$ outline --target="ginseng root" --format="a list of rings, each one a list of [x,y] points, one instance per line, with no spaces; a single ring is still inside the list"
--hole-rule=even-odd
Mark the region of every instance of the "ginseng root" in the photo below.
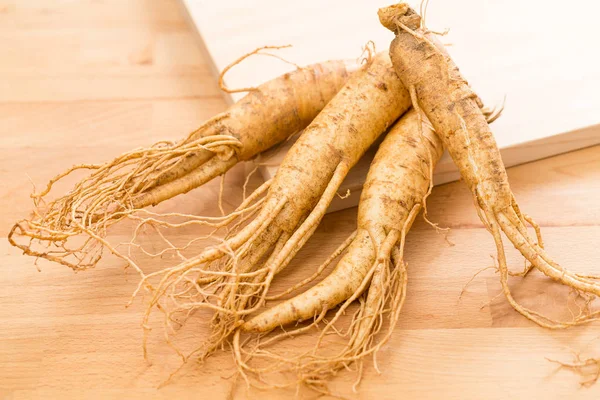
[[[443,151],[441,141],[431,130],[426,121],[422,122],[415,111],[411,110],[393,126],[380,146],[369,170],[359,204],[357,229],[350,244],[344,244],[348,249],[330,275],[318,284],[297,296],[283,302],[256,316],[241,326],[240,332],[264,333],[293,322],[314,319],[341,304],[334,316],[325,324],[312,352],[295,358],[273,357],[268,372],[283,368],[294,367],[299,382],[317,388],[324,387],[332,374],[355,363],[360,380],[364,358],[370,355],[374,358],[377,352],[389,338],[396,323],[406,294],[407,275],[403,255],[406,234],[422,206],[431,186],[431,174]],[[256,373],[264,382],[263,370],[249,366],[252,357],[268,358],[271,353],[263,350],[269,344],[286,337],[293,337],[308,328],[303,327],[281,333],[255,345],[249,351],[240,345],[239,339],[234,339],[234,352],[240,372],[247,378],[247,374]],[[341,350],[324,355],[319,351],[323,337],[332,331],[340,331],[335,324],[353,302],[360,298],[360,304],[349,329],[344,333],[345,343]]]
[[[285,267],[315,231],[348,171],[383,132],[411,106],[408,92],[404,90],[393,69],[386,52],[374,56],[364,70],[357,72],[306,129],[288,153],[271,182],[252,221],[237,233],[229,235],[221,244],[207,249],[177,266],[146,277],[139,285],[152,291],[152,297],[145,318],[147,320],[154,305],[167,314],[180,311],[189,312],[202,307],[216,311],[212,322],[213,334],[196,352],[203,351],[201,358],[213,351],[243,322],[243,318],[263,306],[274,276]]]
[[[300,321],[315,319],[313,324],[285,332],[261,342],[261,335],[250,345],[241,346],[239,339],[234,340],[234,352],[239,370],[249,380],[248,374],[256,374],[260,381],[266,381],[263,369],[248,366],[252,358],[269,359],[272,353],[264,350],[266,345],[284,338],[293,337],[315,326],[324,319],[325,313],[341,304],[334,316],[325,323],[312,353],[301,357],[272,357],[268,371],[272,372],[287,368],[294,369],[298,382],[323,391],[327,391],[327,382],[338,370],[350,368],[353,364],[357,372],[356,386],[360,381],[365,358],[371,355],[376,368],[376,353],[389,339],[397,321],[406,294],[407,274],[403,257],[406,235],[419,211],[426,206],[426,199],[431,192],[433,171],[443,152],[442,143],[425,117],[411,110],[393,126],[380,146],[369,170],[359,204],[357,230],[326,261],[317,271],[321,271],[335,258],[347,248],[347,251],[329,276],[312,288],[261,313],[242,325],[237,336],[244,332],[264,334],[283,326]],[[342,348],[333,355],[320,354],[319,349],[326,334],[342,331],[334,325],[346,312],[348,307],[358,298],[360,305],[347,332],[343,335],[346,339]],[[283,296],[308,282],[302,281],[272,299]],[[499,113],[484,110],[489,121],[498,117]]]
[[[138,210],[192,190],[223,174],[239,162],[249,160],[307,126],[346,82],[350,73],[358,68],[358,64],[342,61],[330,61],[298,69],[254,88],[247,88],[250,92],[226,111],[212,118],[179,142],[161,141],[147,148],[132,150],[104,164],[74,166],[51,180],[44,191],[32,194],[34,206],[33,217],[15,223],[8,237],[10,243],[29,255],[48,259],[78,270],[94,267],[101,258],[104,248],[116,252],[104,239],[108,228],[119,221],[132,216]],[[52,201],[45,200],[55,183],[76,170],[93,170],[92,174],[77,183],[70,192]]]
[[[599,312],[583,312],[568,321],[557,321],[524,307],[513,299],[507,280],[510,273],[508,269],[500,231],[504,232],[506,236],[531,265],[549,277],[583,294],[600,295],[600,284],[591,277],[577,274],[558,265],[544,250],[539,227],[532,219],[521,211],[510,188],[506,172],[498,147],[484,115],[480,109],[481,103],[443,47],[423,25],[420,16],[406,4],[401,3],[379,10],[379,17],[382,24],[397,35],[390,45],[390,55],[398,75],[411,94],[414,107],[420,109],[428,118],[447,149],[472,193],[479,216],[492,235],[496,246],[503,293],[513,308],[527,318],[541,326],[552,329],[563,328],[597,319]],[[527,231],[527,223],[534,228],[537,237],[533,238]]]

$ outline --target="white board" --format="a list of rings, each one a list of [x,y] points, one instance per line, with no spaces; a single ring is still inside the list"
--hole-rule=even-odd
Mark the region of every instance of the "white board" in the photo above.
[[[502,117],[492,125],[505,165],[510,166],[593,145],[600,144],[600,54],[598,47],[597,17],[600,13],[600,3],[589,0],[575,0],[570,2],[547,0],[463,0],[445,1],[440,0],[429,3],[426,22],[429,29],[441,31],[449,27],[450,33],[441,39],[466,78],[487,105],[498,105],[506,95],[506,105]],[[331,59],[357,58],[366,41],[373,40],[380,51],[388,48],[392,34],[380,25],[377,16],[377,9],[392,2],[379,0],[305,0],[301,1],[263,0],[181,0],[199,34],[201,44],[212,62],[216,75],[238,57],[260,46],[292,44],[293,48],[281,50],[278,54],[300,65]],[[257,85],[294,68],[274,58],[256,56],[235,67],[226,77],[225,82],[230,88]],[[351,188],[353,195],[343,200],[337,197],[330,210],[355,206],[370,161],[366,157],[355,167],[342,186],[340,194]],[[458,179],[458,173],[446,154],[436,169],[434,179],[436,185]],[[282,146],[270,159],[275,162],[283,158],[287,146]],[[265,167],[262,172],[267,179],[275,174],[276,167]],[[243,95],[225,95],[228,101],[233,102]],[[419,2],[408,1],[418,9]]]

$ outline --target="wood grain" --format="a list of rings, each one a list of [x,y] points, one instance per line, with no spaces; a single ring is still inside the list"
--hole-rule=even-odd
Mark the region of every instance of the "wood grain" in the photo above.
[[[159,139],[180,137],[225,106],[176,1],[159,0],[51,1],[0,1],[0,48],[7,49],[0,62],[0,177],[3,187],[0,193],[0,322],[0,398],[225,398],[230,389],[233,366],[229,353],[220,353],[201,366],[191,362],[169,386],[156,388],[180,362],[160,337],[160,321],[154,319],[150,345],[151,366],[144,362],[141,350],[141,299],[124,308],[138,280],[132,272],[124,273],[119,262],[109,257],[96,270],[75,274],[61,266],[40,262],[41,272],[37,272],[32,260],[8,245],[4,236],[14,221],[28,215],[31,180],[39,186],[71,164],[87,161],[97,162]],[[499,284],[493,269],[481,273],[458,299],[464,286],[477,270],[492,264],[493,243],[476,217],[469,194],[461,181],[436,187],[429,201],[430,217],[441,225],[451,227],[452,248],[434,230],[419,219],[409,236],[406,256],[410,271],[407,303],[393,337],[379,356],[382,376],[369,368],[359,394],[351,398],[490,399],[525,398],[599,398],[600,385],[581,389],[578,376],[547,361],[545,356],[570,360],[568,347],[580,350],[598,335],[598,325],[552,332],[534,326],[515,313],[498,294]],[[580,272],[598,273],[597,241],[600,234],[600,146],[509,169],[510,182],[522,208],[542,224],[548,249],[562,264]],[[279,289],[310,273],[355,227],[356,208],[328,214],[315,234],[276,283]],[[511,280],[517,298],[530,306],[554,313],[567,292],[535,273],[524,281]],[[161,205],[159,209],[214,214],[218,181]],[[227,178],[228,208],[236,205],[245,169],[239,166]],[[245,398],[278,398],[294,395],[287,391],[247,392],[241,385],[236,393]],[[334,379],[334,388],[349,394],[350,374]],[[199,330],[187,333],[183,339],[195,343],[206,331],[198,317]],[[121,226],[110,239],[116,242],[126,239],[129,230]],[[592,341],[583,354],[600,356],[600,344]],[[508,259],[516,270],[523,263],[513,250]],[[315,336],[308,335],[293,344],[307,347]],[[146,268],[157,269],[163,265],[157,260]],[[181,233],[193,238],[194,230]],[[302,397],[315,398],[304,391]]]

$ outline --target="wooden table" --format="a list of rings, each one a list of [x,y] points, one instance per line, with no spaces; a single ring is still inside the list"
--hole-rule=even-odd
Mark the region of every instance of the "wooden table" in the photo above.
[[[30,179],[39,186],[71,164],[102,161],[125,150],[167,138],[176,139],[226,106],[176,0],[89,0],[73,1],[1,0],[0,5],[0,103],[0,230],[5,236],[14,221],[29,214]],[[497,275],[490,269],[477,276],[459,300],[462,288],[477,270],[492,264],[493,242],[478,220],[465,186],[459,182],[435,188],[429,203],[431,219],[451,228],[452,248],[430,227],[419,220],[410,234],[406,254],[410,272],[408,298],[394,336],[380,353],[381,376],[368,369],[359,398],[546,398],[599,398],[600,385],[581,389],[579,376],[545,360],[545,356],[571,361],[569,349],[584,350],[583,355],[600,355],[600,342],[587,343],[598,336],[598,325],[552,332],[534,326],[512,310],[500,296]],[[0,241],[0,398],[122,397],[127,398],[223,398],[229,393],[232,362],[229,353],[220,353],[201,366],[192,363],[166,388],[155,388],[180,362],[155,333],[149,346],[153,365],[146,364],[141,353],[140,300],[128,309],[123,308],[138,280],[133,273],[124,273],[117,262],[108,261],[92,271],[75,274],[64,267],[40,262],[42,272],[37,272],[32,259],[21,255],[4,240]],[[600,146],[509,169],[512,187],[522,207],[543,226],[548,249],[564,265],[580,272],[598,273],[598,238],[600,234]],[[296,270],[312,271],[354,228],[356,208],[328,215],[281,281],[290,284]],[[524,281],[511,280],[516,296],[527,305],[547,310],[561,306],[567,291],[535,273]],[[170,202],[166,208],[207,214],[215,202],[217,182]],[[236,170],[226,190],[238,194],[243,170]],[[239,395],[277,397],[291,392],[248,393],[241,387]],[[523,261],[510,251],[511,266],[519,268]],[[351,379],[344,375],[334,383],[341,390]]]

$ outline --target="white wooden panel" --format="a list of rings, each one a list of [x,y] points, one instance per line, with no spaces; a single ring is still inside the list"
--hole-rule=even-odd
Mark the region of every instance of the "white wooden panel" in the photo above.
[[[600,56],[597,50],[597,17],[600,13],[600,3],[588,0],[564,1],[531,0],[526,2],[515,0],[455,0],[431,2],[426,15],[429,29],[441,31],[450,27],[450,33],[441,40],[449,45],[449,51],[473,87],[488,105],[500,104],[506,95],[506,106],[503,115],[493,126],[505,163],[509,166],[534,160],[600,143]],[[372,39],[379,50],[386,50],[393,35],[378,24],[377,7],[388,5],[391,1],[373,0],[305,0],[298,2],[271,0],[246,1],[242,0],[182,0],[202,39],[202,44],[212,59],[216,73],[238,57],[260,46],[292,44],[293,48],[281,50],[279,54],[299,64],[306,64],[329,59],[359,57],[363,44]],[[293,68],[271,57],[253,57],[234,69],[225,81],[231,88],[261,83]],[[435,183],[454,181],[458,176],[447,154],[436,169]],[[364,160],[343,184],[343,190],[360,187],[368,166],[368,160]],[[339,209],[356,205],[359,196],[351,196],[344,201],[337,198],[331,209]],[[264,168],[262,172],[267,177],[273,176],[277,168]],[[227,99],[232,102],[239,98],[234,96]],[[283,153],[272,158],[281,160]]]

